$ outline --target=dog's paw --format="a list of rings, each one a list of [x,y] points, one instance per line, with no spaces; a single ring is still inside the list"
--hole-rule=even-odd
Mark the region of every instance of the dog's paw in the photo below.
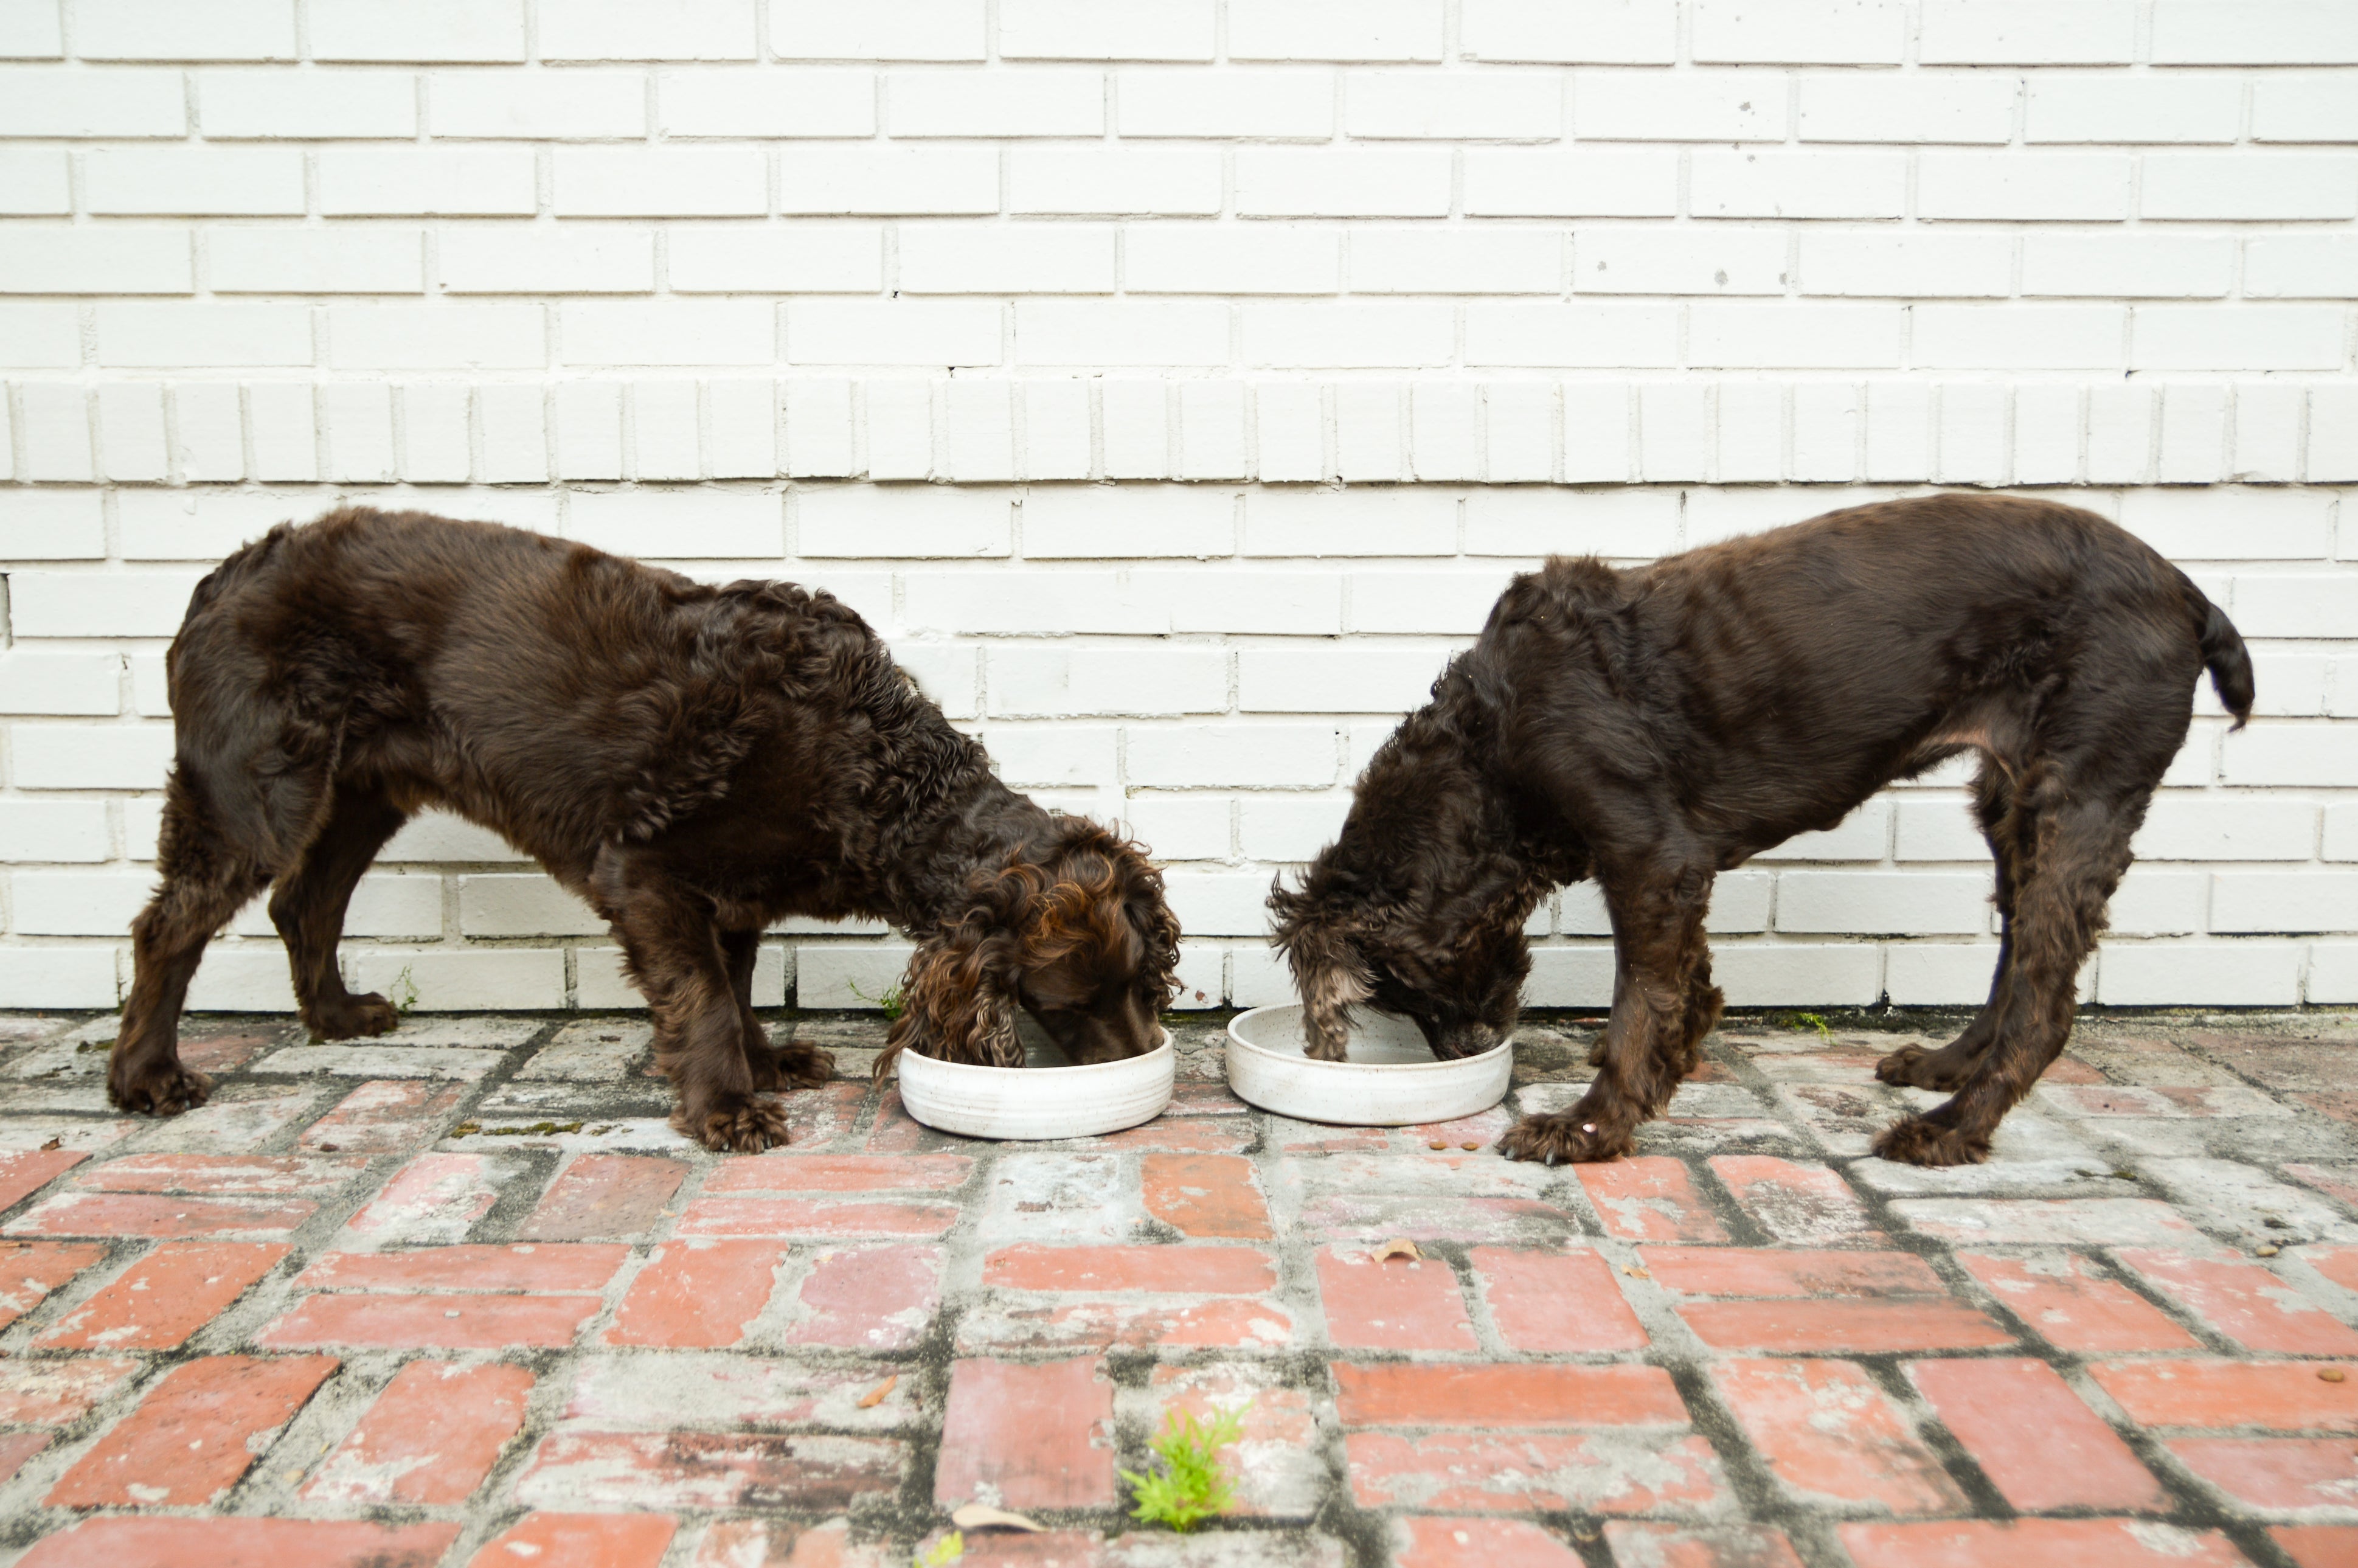
[[[759,1095],[730,1092],[710,1098],[700,1111],[692,1115],[684,1109],[673,1119],[674,1127],[714,1152],[758,1153],[788,1141],[787,1116],[777,1101]]]
[[[367,993],[318,1005],[305,1014],[305,1022],[315,1042],[375,1036],[392,1032],[399,1024],[400,1015],[388,1000],[379,993]]]
[[[1584,1119],[1578,1110],[1552,1115],[1526,1117],[1505,1133],[1495,1147],[1509,1160],[1535,1161],[1549,1164],[1604,1162],[1635,1152],[1634,1130],[1607,1123]]]
[[[757,1088],[788,1090],[816,1088],[833,1080],[834,1058],[832,1052],[806,1044],[792,1043],[774,1049],[763,1048],[751,1055]]]
[[[1875,1070],[1876,1078],[1886,1084],[1950,1094],[1962,1086],[1968,1074],[1955,1065],[1944,1052],[1929,1050],[1920,1045],[1911,1044],[1901,1047],[1879,1060]]]
[[[205,1104],[211,1096],[211,1080],[207,1075],[177,1064],[138,1075],[109,1076],[108,1098],[116,1108],[131,1113],[171,1117]]]
[[[1963,1131],[1920,1117],[1910,1117],[1893,1123],[1874,1139],[1871,1152],[1886,1160],[1931,1167],[1941,1167],[1984,1162],[1991,1149],[1987,1138],[1974,1138]]]

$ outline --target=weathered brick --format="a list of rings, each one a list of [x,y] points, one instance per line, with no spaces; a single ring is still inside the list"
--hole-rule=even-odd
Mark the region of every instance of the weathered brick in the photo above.
[[[1272,1290],[1278,1281],[1272,1258],[1258,1249],[1169,1247],[1064,1247],[1022,1246],[991,1252],[983,1262],[984,1283],[1028,1291],[1127,1291],[1207,1294],[1252,1293]]]
[[[488,1213],[498,1197],[500,1185],[518,1173],[515,1165],[499,1156],[435,1152],[418,1155],[401,1169],[345,1226],[346,1238],[370,1245],[461,1241],[473,1223]]]
[[[213,1502],[240,1479],[282,1427],[339,1365],[336,1357],[320,1356],[277,1358],[234,1356],[204,1358],[175,1368],[51,1487],[44,1501],[58,1508],[154,1505],[203,1506]]]
[[[1618,1521],[1606,1523],[1604,1533],[1617,1563],[1630,1568],[1801,1568],[1801,1564],[1783,1531],[1773,1528],[1747,1524],[1692,1526]]]
[[[2133,1568],[2237,1568],[2244,1560],[2221,1533],[2120,1519],[2019,1519],[2011,1521],[1963,1520],[1931,1523],[1852,1523],[1840,1526],[1839,1536],[1855,1561],[1906,1568],[2035,1568],[2081,1563]]]
[[[2178,1438],[2164,1444],[2178,1460],[2208,1485],[2245,1508],[2274,1514],[2341,1507],[2353,1466],[2358,1466],[2358,1438]]]
[[[2310,1362],[2245,1362],[2183,1359],[2104,1363],[2090,1368],[2094,1380],[2140,1425],[2223,1431],[2240,1429],[2358,1433],[2358,1379],[2329,1383],[2319,1377],[2320,1367]]]
[[[1740,1206],[1778,1243],[1798,1247],[1876,1246],[1883,1244],[1863,1205],[1837,1173],[1828,1166],[1799,1164],[1771,1156],[1725,1155],[1710,1158],[1708,1164]]]
[[[1914,1362],[1909,1374],[1939,1416],[2013,1507],[2027,1513],[2072,1508],[2125,1511],[2168,1511],[2170,1498],[2120,1438],[2043,1362],[2020,1358]]]
[[[0,1241],[0,1329],[38,1306],[46,1297],[104,1256],[104,1249],[97,1245],[38,1241]]]
[[[517,1485],[517,1498],[528,1505],[630,1509],[732,1509],[768,1505],[789,1497],[797,1508],[824,1513],[844,1510],[861,1499],[890,1494],[897,1488],[907,1459],[903,1445],[896,1442],[856,1437],[686,1432],[631,1433],[560,1431],[545,1439]]]
[[[1642,1156],[1574,1167],[1579,1179],[1610,1235],[1632,1240],[1659,1241],[1723,1242],[1731,1239],[1718,1217],[1704,1203],[1685,1164],[1674,1157]]]
[[[2273,1526],[2268,1533],[2299,1568],[2335,1568],[2358,1559],[2358,1526],[2345,1525]]]
[[[1563,1540],[1534,1523],[1521,1520],[1463,1517],[1407,1517],[1392,1523],[1393,1562],[1401,1568],[1490,1568],[1494,1564],[1511,1563],[1528,1568],[1575,1568],[1585,1561]]]
[[[582,1243],[456,1246],[384,1252],[332,1251],[322,1254],[294,1281],[299,1290],[398,1292],[451,1291],[516,1292],[559,1294],[594,1292],[603,1288],[629,1254],[627,1246]]]
[[[1643,1327],[1615,1283],[1613,1266],[1598,1253],[1585,1250],[1557,1252],[1477,1246],[1467,1252],[1479,1295],[1502,1339],[1515,1350],[1536,1354],[1639,1349],[1650,1342]]]
[[[129,1357],[85,1356],[70,1358],[11,1359],[0,1365],[0,1424],[53,1427],[70,1424],[121,1389],[142,1369],[140,1363]]]
[[[664,1246],[634,1279],[602,1341],[608,1345],[719,1347],[736,1345],[769,1300],[788,1249],[783,1243],[764,1240],[674,1241]]]
[[[518,1234],[535,1240],[567,1241],[600,1237],[632,1237],[647,1229],[660,1216],[689,1170],[683,1162],[661,1157],[585,1153],[560,1171]]]
[[[943,1235],[957,1219],[957,1209],[920,1204],[833,1202],[721,1195],[698,1197],[691,1201],[677,1227],[678,1236],[695,1237],[935,1238]]]
[[[1963,1509],[1966,1501],[1899,1412],[1855,1364],[1832,1360],[1738,1360],[1721,1363],[1712,1372],[1720,1392],[1787,1492],[1801,1503],[1839,1512],[1945,1513]]]
[[[139,1518],[114,1516],[86,1520],[40,1541],[19,1561],[20,1568],[242,1568],[263,1563],[302,1563],[307,1568],[435,1568],[462,1529],[458,1523],[420,1523],[393,1526],[354,1521],[322,1521],[259,1518]]]
[[[302,1488],[302,1496],[316,1502],[376,1505],[460,1503],[471,1497],[492,1469],[504,1446],[521,1429],[535,1375],[525,1368],[497,1363],[471,1366],[425,1358],[403,1366],[360,1422]]]
[[[89,1157],[86,1152],[78,1150],[20,1151],[0,1153],[0,1210],[11,1206]]]
[[[46,1200],[5,1227],[10,1235],[106,1236],[257,1239],[283,1238],[297,1229],[319,1209],[319,1204],[304,1199],[232,1198],[211,1199],[182,1195],[68,1193]]]
[[[1106,1507],[1116,1500],[1110,1433],[1113,1391],[1098,1359],[1080,1358],[1031,1365],[983,1359],[960,1359],[952,1365],[934,1490],[936,1505],[951,1509],[973,1498],[985,1487],[996,1489],[1002,1506],[1014,1509]]]
[[[2260,1264],[2232,1257],[2209,1257],[2148,1249],[2123,1249],[2121,1260],[2222,1335],[2253,1350],[2316,1355],[2358,1355],[2358,1332],[2339,1322],[2322,1305],[2299,1296],[2291,1286]]]
[[[1724,1505],[1725,1485],[1715,1455],[1704,1438],[1670,1432],[1614,1430],[1606,1432],[1498,1433],[1432,1432],[1415,1437],[1378,1431],[1351,1433],[1345,1442],[1353,1496],[1363,1507],[1506,1512],[1576,1509],[1610,1514],[1710,1511]]]
[[[941,1248],[924,1245],[893,1245],[822,1251],[795,1294],[795,1318],[782,1335],[786,1342],[883,1351],[906,1347],[924,1338],[939,1303],[945,1255]]]
[[[1347,1427],[1450,1427],[1567,1429],[1593,1426],[1687,1424],[1687,1411],[1667,1371],[1644,1366],[1357,1364],[1333,1363],[1338,1419]]]
[[[1444,1260],[1380,1260],[1369,1249],[1329,1247],[1319,1253],[1317,1262],[1320,1288],[1331,1343],[1349,1348],[1429,1350],[1470,1350],[1476,1346],[1474,1333],[1455,1275]]]
[[[732,1160],[716,1168],[701,1188],[703,1195],[825,1192],[860,1193],[893,1190],[945,1190],[962,1185],[970,1173],[974,1161],[964,1155],[922,1155],[911,1157],[799,1154],[781,1151],[757,1158]]]
[[[457,1108],[465,1092],[464,1086],[417,1079],[387,1079],[363,1082],[304,1131],[299,1141],[306,1150],[373,1155],[404,1152],[425,1141]]]
[[[167,1242],[132,1265],[128,1271],[38,1336],[37,1345],[52,1349],[160,1350],[176,1348],[228,1306],[289,1253],[285,1244]]]
[[[580,1568],[658,1568],[680,1521],[666,1515],[535,1511],[490,1541],[470,1560],[471,1568],[509,1568],[523,1563],[561,1563]]]
[[[556,1346],[568,1345],[602,1305],[597,1296],[558,1295],[437,1294],[371,1295],[356,1294],[310,1295],[256,1334],[254,1342],[272,1348],[321,1346],[417,1349],[493,1349],[514,1346]]]
[[[1144,1203],[1149,1212],[1191,1238],[1267,1238],[1272,1234],[1266,1204],[1254,1179],[1251,1162],[1234,1153],[1147,1153],[1141,1162]]]
[[[2145,1299],[2104,1274],[2090,1261],[2070,1252],[2050,1252],[2025,1257],[1959,1252],[1957,1260],[2008,1309],[2050,1344],[2077,1354],[2196,1347],[2195,1338]]]

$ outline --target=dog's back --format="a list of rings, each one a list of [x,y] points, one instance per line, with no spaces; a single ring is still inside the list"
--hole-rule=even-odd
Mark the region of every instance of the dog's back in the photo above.
[[[353,507],[301,525],[282,524],[229,558],[199,586],[168,661],[180,766],[194,778],[285,761],[379,774],[409,808],[443,802],[489,823],[556,867],[570,870],[584,845],[616,837],[642,838],[725,794],[730,773],[780,722],[796,693],[825,684],[832,701],[848,688],[890,705],[904,686],[882,645],[848,606],[789,584],[745,582],[717,588],[581,546],[503,526]]]

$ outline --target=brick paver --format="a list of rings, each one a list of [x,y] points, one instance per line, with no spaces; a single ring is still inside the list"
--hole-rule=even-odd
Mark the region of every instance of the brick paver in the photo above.
[[[2321,1052],[2358,1053],[2358,1020],[2314,1012],[2294,1020],[2094,1019],[1984,1166],[1929,1173],[1874,1162],[1865,1140],[1905,1098],[1871,1081],[1891,1034],[1844,1028],[1831,1041],[1734,1019],[1708,1044],[1706,1068],[1624,1162],[1554,1169],[1501,1162],[1487,1147],[1517,1109],[1555,1109],[1577,1098],[1591,1027],[1541,1019],[1526,1025],[1510,1106],[1459,1123],[1394,1130],[1314,1127],[1249,1111],[1218,1083],[1217,1025],[1181,1021],[1182,1080],[1171,1111],[1149,1128],[1064,1144],[987,1145],[928,1131],[860,1075],[876,1023],[819,1015],[788,1025],[847,1055],[839,1081],[790,1101],[793,1141],[761,1157],[713,1157],[667,1129],[668,1084],[644,1076],[642,1022],[416,1021],[373,1050],[383,1077],[292,1074],[281,1020],[193,1020],[190,1055],[221,1076],[215,1103],[177,1122],[131,1121],[5,1069],[82,1021],[27,1021],[0,1055],[0,1560],[104,1567],[902,1568],[975,1499],[1044,1515],[1044,1535],[969,1531],[964,1565],[1035,1568],[2047,1568],[2358,1564],[2358,1130]],[[1167,1411],[1242,1410],[1234,1517],[1186,1543],[1128,1519],[1128,1485]]]

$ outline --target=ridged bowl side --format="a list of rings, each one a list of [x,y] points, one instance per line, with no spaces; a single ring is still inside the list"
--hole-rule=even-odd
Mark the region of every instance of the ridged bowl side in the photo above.
[[[1251,1009],[1230,1021],[1227,1051],[1228,1077],[1232,1090],[1249,1104],[1298,1119],[1338,1125],[1401,1126],[1454,1119],[1485,1111],[1503,1100],[1510,1083],[1514,1055],[1511,1038],[1480,1055],[1448,1061],[1434,1059],[1413,1023],[1387,1015],[1363,1012],[1355,1025],[1346,1062],[1314,1061],[1305,1057],[1299,1003]]]
[[[1056,1140],[1097,1135],[1139,1125],[1159,1115],[1173,1098],[1176,1052],[1166,1029],[1156,1049],[1138,1057],[1088,1065],[1007,1068],[944,1062],[904,1051],[895,1062],[903,1104],[914,1119],[939,1131],[1001,1141]]]

